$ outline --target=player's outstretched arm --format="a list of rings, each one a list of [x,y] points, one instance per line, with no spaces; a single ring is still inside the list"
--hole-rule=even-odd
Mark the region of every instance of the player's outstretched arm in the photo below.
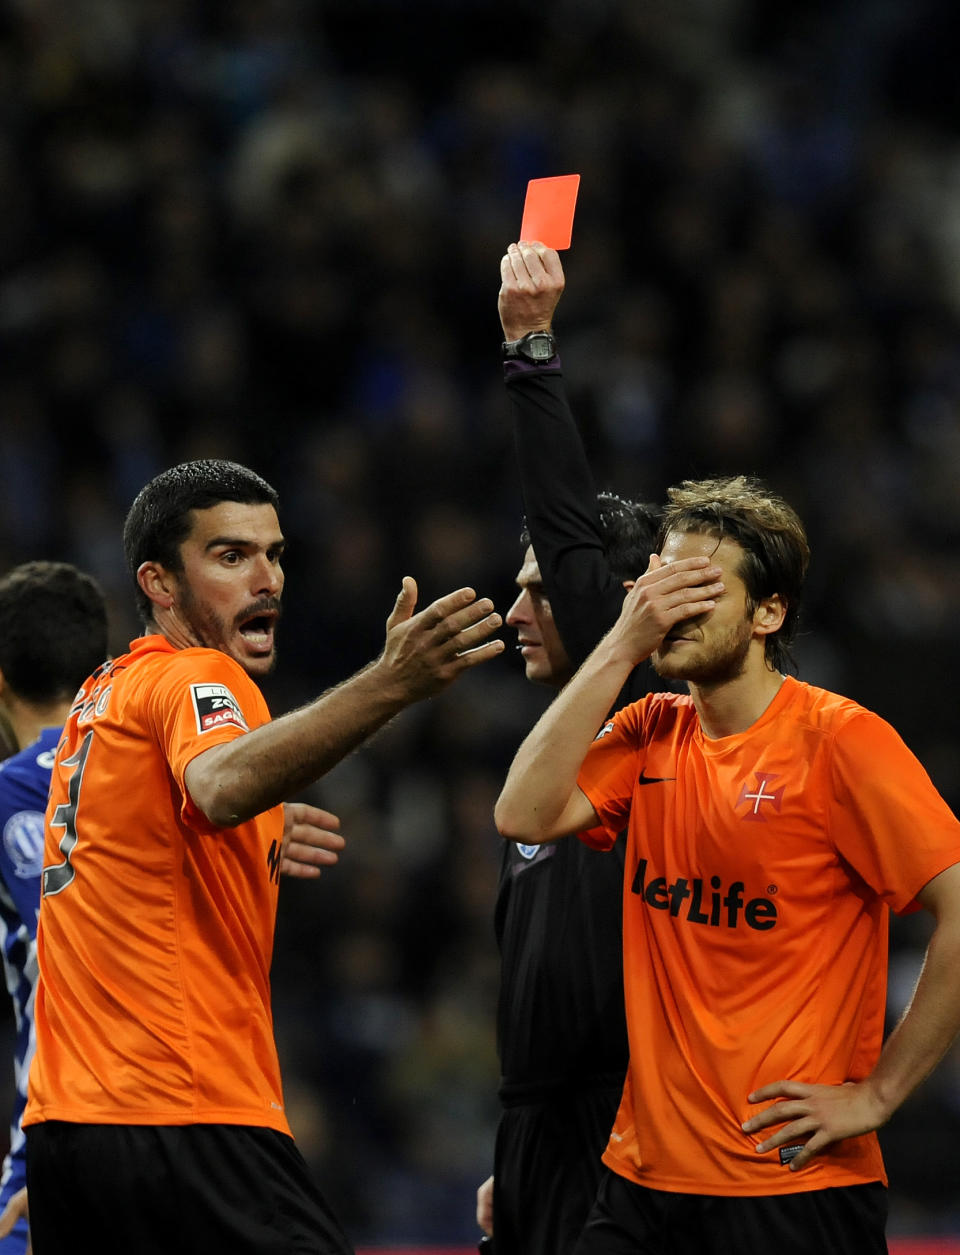
[[[406,577],[388,621],[384,648],[379,658],[305,707],[195,757],[185,771],[185,783],[193,801],[214,825],[232,827],[279,803],[315,781],[404,708],[441,691],[464,672],[502,653],[504,641],[491,638],[502,622],[489,599],[478,599],[471,588],[458,589],[416,613],[417,585],[411,577]]]
[[[787,1080],[771,1083],[749,1095],[749,1102],[772,1104],[742,1125],[747,1134],[776,1127],[776,1131],[756,1146],[758,1154],[803,1142],[805,1148],[789,1163],[792,1171],[800,1170],[833,1142],[879,1129],[917,1086],[931,1073],[960,1033],[960,988],[955,977],[960,965],[960,863],[935,876],[917,897],[935,915],[937,923],[927,950],[922,972],[909,1006],[885,1044],[875,1070],[863,1081],[835,1086],[808,1084]]]

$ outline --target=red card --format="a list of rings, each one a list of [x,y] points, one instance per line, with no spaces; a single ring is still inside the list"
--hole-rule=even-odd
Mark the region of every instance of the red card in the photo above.
[[[580,180],[580,174],[531,179],[528,183],[519,239],[525,241],[538,241],[558,250],[570,248],[574,215]]]

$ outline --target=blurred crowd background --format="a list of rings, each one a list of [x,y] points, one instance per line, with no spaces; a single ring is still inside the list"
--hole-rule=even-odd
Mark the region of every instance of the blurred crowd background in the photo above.
[[[582,189],[557,329],[570,388],[600,486],[653,501],[680,477],[742,470],[766,476],[806,518],[814,552],[799,660],[801,677],[848,693],[892,720],[955,808],[960,799],[960,336],[960,79],[948,0],[664,0],[512,0],[0,0],[0,569],[37,556],[72,560],[97,576],[110,596],[116,652],[138,631],[119,543],[122,520],[135,492],[160,468],[194,456],[225,456],[250,464],[278,486],[290,545],[280,663],[266,690],[275,714],[301,703],[375,656],[402,574],[418,578],[422,603],[466,583],[508,608],[520,555],[521,509],[499,361],[499,257],[517,233],[528,178],[579,171]],[[357,1242],[472,1241],[475,1188],[490,1170],[497,1105],[493,1024],[498,972],[491,920],[500,851],[490,811],[514,748],[543,706],[512,650],[429,704],[411,711],[333,773],[311,796],[341,815],[349,849],[318,885],[284,884],[274,970],[276,1022],[293,1128]],[[960,1232],[960,1051],[885,1130],[894,1232]],[[904,1005],[928,933],[914,916],[893,923],[891,1015]]]

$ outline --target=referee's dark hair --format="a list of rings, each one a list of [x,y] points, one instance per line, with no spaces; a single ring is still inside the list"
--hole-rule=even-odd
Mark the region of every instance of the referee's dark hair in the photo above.
[[[651,553],[656,552],[660,518],[659,508],[648,503],[632,501],[608,491],[600,491],[597,496],[600,526],[605,555],[612,574],[620,581],[636,579],[646,571]],[[521,543],[525,548],[532,543],[529,529],[525,521],[521,535]]]

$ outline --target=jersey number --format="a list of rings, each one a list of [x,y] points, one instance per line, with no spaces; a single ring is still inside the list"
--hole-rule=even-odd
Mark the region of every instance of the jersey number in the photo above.
[[[76,824],[77,808],[85,766],[93,734],[91,730],[85,737],[77,753],[62,762],[62,767],[76,767],[70,779],[67,803],[58,805],[49,823],[52,829],[64,828],[64,834],[57,847],[63,856],[63,862],[44,868],[42,876],[42,896],[51,896],[59,893],[71,883],[76,873],[70,859],[78,840]]]

